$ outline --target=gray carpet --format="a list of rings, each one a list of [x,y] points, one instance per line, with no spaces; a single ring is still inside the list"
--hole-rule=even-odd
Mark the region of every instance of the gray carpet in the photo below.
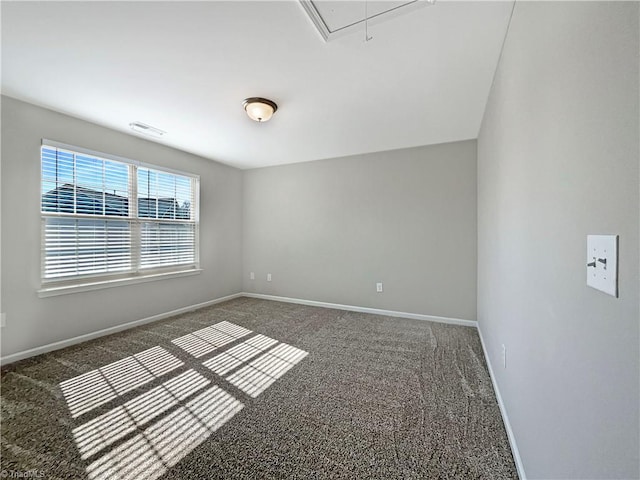
[[[424,478],[515,479],[517,475],[476,330],[471,328],[244,298],[238,299],[6,366],[1,379],[1,470],[37,470],[43,478],[114,479],[281,479],[285,478],[402,479]]]

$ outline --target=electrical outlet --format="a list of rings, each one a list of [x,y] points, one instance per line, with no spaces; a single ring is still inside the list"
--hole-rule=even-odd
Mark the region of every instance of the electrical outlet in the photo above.
[[[379,293],[383,292],[383,284],[382,282],[378,282],[377,284],[376,282],[376,292]]]
[[[506,348],[505,344],[502,344],[502,360],[503,368],[505,368],[506,370],[507,364],[507,355]]]
[[[0,327],[5,327],[6,325],[6,313],[1,313],[0,316]]]
[[[255,272],[250,272],[250,280],[255,280]]]
[[[272,281],[272,277],[271,273],[268,273],[267,276],[267,281],[270,282]]]

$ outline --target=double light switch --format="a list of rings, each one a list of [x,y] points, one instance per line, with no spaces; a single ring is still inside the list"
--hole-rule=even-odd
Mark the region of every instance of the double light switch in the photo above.
[[[618,294],[617,272],[618,266],[618,235],[587,235],[587,285],[613,296],[617,298]]]

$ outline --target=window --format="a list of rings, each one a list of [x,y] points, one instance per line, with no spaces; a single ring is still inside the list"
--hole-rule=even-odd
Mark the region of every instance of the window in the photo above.
[[[199,178],[189,174],[174,172],[128,160],[43,140],[41,155],[42,275],[43,284],[65,281],[73,284],[85,278],[108,276],[127,278],[151,274],[198,268],[198,202]]]

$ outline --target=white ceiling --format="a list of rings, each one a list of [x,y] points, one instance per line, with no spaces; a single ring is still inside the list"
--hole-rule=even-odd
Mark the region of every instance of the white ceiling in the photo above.
[[[453,2],[444,0],[369,26],[370,42],[364,42],[364,30],[325,43],[298,1],[273,2],[259,1],[220,2],[2,2],[2,93],[135,135],[127,125],[136,120],[168,132],[159,142],[243,169],[476,138],[513,2]],[[242,108],[243,98],[260,95],[274,100],[280,108],[271,121],[260,125],[248,119]]]

